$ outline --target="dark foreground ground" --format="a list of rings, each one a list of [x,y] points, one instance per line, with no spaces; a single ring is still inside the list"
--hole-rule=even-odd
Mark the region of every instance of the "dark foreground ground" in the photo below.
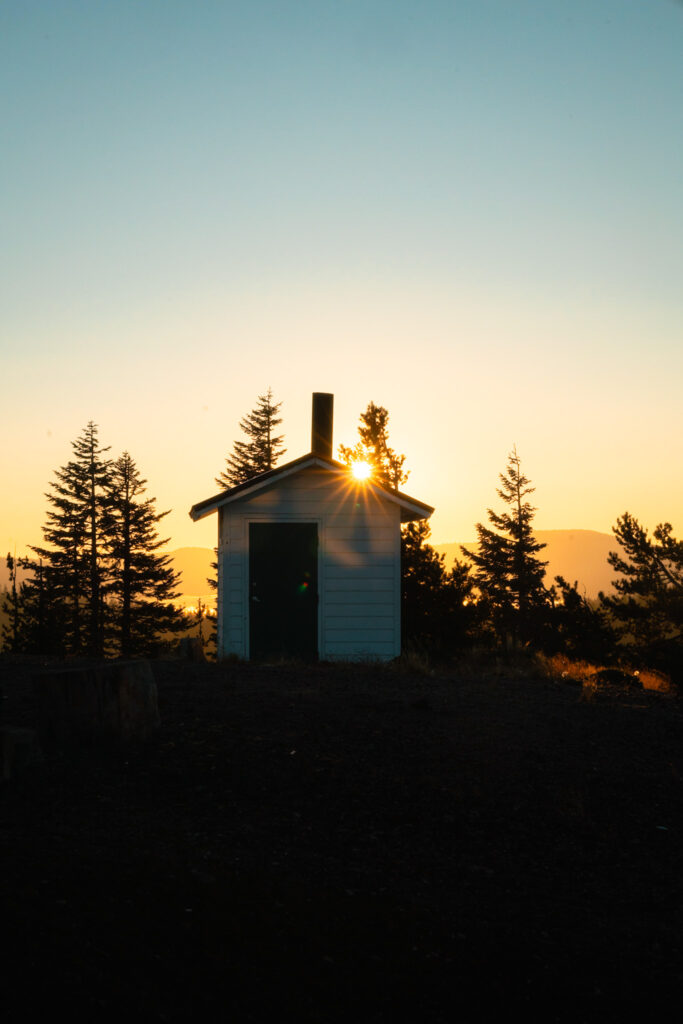
[[[154,665],[163,725],[153,739],[47,759],[4,785],[1,796],[3,939],[2,1004],[30,1020],[44,1003],[96,1020],[133,1014],[153,1020],[199,1019],[330,1021],[486,1021],[523,1015],[528,1020],[618,1020],[627,1011],[655,1016],[683,992],[683,715],[679,700],[656,694],[613,693],[588,702],[576,687],[532,678],[420,676],[388,669],[216,667],[167,662]],[[30,667],[3,665],[6,721],[26,725],[30,717]]]

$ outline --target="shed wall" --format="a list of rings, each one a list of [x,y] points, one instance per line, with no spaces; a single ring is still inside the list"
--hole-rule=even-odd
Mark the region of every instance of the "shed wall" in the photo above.
[[[319,553],[319,654],[322,659],[361,658],[387,660],[400,654],[400,508],[361,484],[353,484],[346,475],[312,468],[277,481],[273,486],[219,508],[219,611],[218,634],[219,656],[249,657],[248,537],[250,521],[283,521],[312,522],[318,523]]]

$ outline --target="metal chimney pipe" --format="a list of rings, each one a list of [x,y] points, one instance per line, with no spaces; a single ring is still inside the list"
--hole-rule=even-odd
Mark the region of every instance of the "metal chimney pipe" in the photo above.
[[[328,459],[332,459],[333,412],[334,395],[329,393],[312,393],[312,418],[311,449],[313,453]]]

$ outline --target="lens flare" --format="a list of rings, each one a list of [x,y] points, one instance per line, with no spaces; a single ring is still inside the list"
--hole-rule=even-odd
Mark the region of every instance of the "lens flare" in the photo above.
[[[366,462],[359,461],[352,463],[351,468],[352,475],[355,479],[360,481],[369,479],[372,473],[372,467]]]

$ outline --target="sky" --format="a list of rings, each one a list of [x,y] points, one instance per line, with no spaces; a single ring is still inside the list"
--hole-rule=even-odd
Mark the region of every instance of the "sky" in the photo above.
[[[501,508],[495,491],[514,445],[534,486],[537,528],[609,530],[626,509],[649,528],[667,520],[683,534],[683,4],[674,0],[421,0],[115,0],[4,0],[0,7],[0,378],[3,411],[0,447],[0,553],[41,542],[51,474],[71,458],[71,444],[92,419],[113,456],[130,451],[165,517],[169,547],[215,545],[216,517],[193,525],[188,508],[213,493],[243,418],[269,386],[282,407],[288,459],[309,451],[311,393],[335,394],[335,443],[354,444],[360,415],[371,400],[389,409],[391,446],[406,456],[408,493],[433,506],[432,541],[471,540],[488,507]]]

